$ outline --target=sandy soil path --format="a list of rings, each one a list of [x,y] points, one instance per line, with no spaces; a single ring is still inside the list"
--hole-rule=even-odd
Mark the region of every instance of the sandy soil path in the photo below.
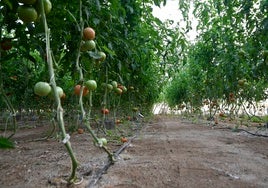
[[[158,122],[147,126],[141,133],[137,139],[133,141],[129,148],[122,153],[118,163],[111,167],[98,183],[97,187],[109,188],[114,187],[126,187],[130,188],[139,187],[157,187],[192,188],[196,187],[201,188],[225,188],[240,187],[247,188],[254,187],[263,188],[268,187],[268,149],[267,138],[254,137],[242,132],[232,132],[227,129],[217,129],[217,126],[213,129],[207,126],[194,124],[176,119],[162,119]]]
[[[229,129],[221,129],[225,126],[218,125],[213,128],[201,123],[193,123],[189,121],[176,118],[169,118],[159,117],[149,123],[143,125],[143,128],[137,136],[123,152],[119,156],[116,163],[110,167],[106,173],[99,180],[95,185],[89,187],[93,175],[102,168],[107,160],[106,154],[98,148],[92,145],[92,140],[88,133],[82,134],[72,134],[71,139],[72,145],[76,154],[77,158],[80,163],[78,174],[83,175],[84,179],[83,183],[77,186],[70,186],[77,188],[91,187],[96,188],[203,188],[268,188],[268,138],[258,137],[242,132],[233,132]],[[0,188],[45,188],[66,187],[66,184],[62,183],[60,179],[53,183],[50,182],[51,178],[58,177],[66,178],[70,172],[70,160],[62,143],[54,139],[37,142],[25,142],[41,135],[48,130],[46,126],[29,129],[19,130],[15,137],[17,144],[16,148],[12,150],[0,150]],[[121,146],[108,143],[110,149],[116,150]]]

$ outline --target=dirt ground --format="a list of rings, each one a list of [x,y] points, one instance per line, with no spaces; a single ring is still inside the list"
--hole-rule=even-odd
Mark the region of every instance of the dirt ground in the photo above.
[[[180,188],[222,188],[242,187],[245,188],[264,188],[268,187],[268,149],[267,138],[254,136],[243,131],[235,132],[226,128],[227,126],[222,124],[212,127],[202,121],[194,123],[188,120],[176,118],[159,117],[143,125],[143,128],[131,142],[124,144],[128,146],[119,156],[117,162],[108,168],[107,172],[103,174],[99,181],[92,183],[94,175],[107,163],[107,156],[103,151],[92,145],[92,140],[88,133],[80,134],[75,133],[71,135],[71,142],[77,158],[80,163],[78,171],[79,176],[84,178],[82,183],[71,187],[122,188],[165,188],[169,187]],[[13,139],[17,142],[16,148],[11,150],[0,150],[0,188],[10,187],[14,188],[59,187],[66,187],[64,180],[70,174],[70,159],[63,144],[55,139],[50,139],[46,141],[26,141],[41,135],[47,130],[47,126],[39,126],[39,127],[28,129],[20,129]],[[123,145],[115,142],[109,142],[108,146],[113,152]],[[268,130],[263,129],[261,134],[268,135]]]

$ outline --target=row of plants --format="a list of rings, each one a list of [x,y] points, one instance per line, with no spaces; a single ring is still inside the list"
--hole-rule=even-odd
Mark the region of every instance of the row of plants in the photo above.
[[[210,110],[211,117],[217,113],[221,114],[224,112],[228,114],[237,114],[242,111],[250,116],[256,115],[260,108],[259,102],[267,99],[267,55],[268,49],[267,36],[267,0],[261,0],[252,1],[244,0],[237,0],[235,1],[220,1],[197,2],[193,3],[185,2],[180,3],[180,8],[186,21],[191,21],[188,16],[190,9],[192,13],[199,22],[197,29],[199,34],[196,41],[187,47],[187,57],[183,60],[187,62],[176,74],[169,85],[166,88],[165,95],[167,103],[172,107],[183,108],[188,104],[188,109],[199,110],[206,105]],[[251,113],[249,109],[257,109]]]
[[[7,114],[3,119],[12,125],[13,133],[7,138],[1,138],[0,143],[4,148],[14,146],[10,140],[17,130],[17,121],[20,117],[34,115],[38,118],[51,119],[58,124],[61,143],[63,143],[71,159],[71,172],[67,182],[72,183],[78,181],[76,172],[78,163],[70,141],[70,129],[66,131],[66,120],[75,119],[67,122],[80,133],[84,131],[82,127],[88,131],[93,140],[95,146],[100,147],[107,155],[111,163],[115,161],[113,153],[108,149],[106,136],[111,133],[105,129],[106,120],[111,119],[112,123],[117,124],[122,122],[121,118],[134,119],[140,111],[148,114],[158,96],[161,87],[161,76],[157,65],[160,60],[158,55],[165,44],[158,40],[160,34],[156,28],[160,31],[169,30],[162,26],[162,22],[152,16],[151,4],[160,5],[160,1],[111,1],[92,0],[72,2],[56,0],[51,3],[49,0],[6,0],[0,2],[1,41],[0,62],[0,93],[1,97],[0,104],[3,114]],[[104,134],[99,135],[92,126],[92,122],[98,122],[97,129],[101,129]],[[120,137],[122,143],[128,140],[124,137]],[[148,22],[142,22],[146,18]],[[157,42],[157,46],[153,45]]]

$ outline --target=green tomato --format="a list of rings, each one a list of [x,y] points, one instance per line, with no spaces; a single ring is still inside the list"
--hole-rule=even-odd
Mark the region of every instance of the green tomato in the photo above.
[[[43,2],[45,14],[49,14],[50,13],[52,8],[52,4],[51,4],[50,0],[42,0]],[[41,0],[39,0],[35,7],[39,15],[41,12]]]
[[[52,4],[51,4],[50,0],[43,0],[44,4],[44,6],[45,14],[49,14],[52,8]]]
[[[87,40],[89,41],[82,42],[81,49],[79,49],[83,52],[88,51],[95,49],[96,45],[94,41],[92,40]]]
[[[39,82],[35,84],[34,89],[34,93],[39,96],[47,96],[51,91],[51,86],[46,82]]]
[[[113,86],[110,84],[102,83],[102,87],[105,89],[106,87],[108,91],[112,91],[113,90]]]
[[[100,138],[99,141],[102,142],[102,145],[105,146],[107,145],[107,141],[106,138]]]
[[[117,88],[118,85],[116,81],[112,81],[111,84],[113,87],[113,88]]]
[[[35,22],[37,20],[38,16],[38,14],[35,8],[26,6],[19,6],[17,10],[19,19],[20,19],[25,23]]]
[[[110,92],[111,91],[113,90],[113,86],[111,84],[107,84],[107,88]]]
[[[58,86],[56,86],[56,91],[59,97],[62,98],[64,96],[64,92],[62,88]],[[54,96],[54,92],[55,91],[51,90],[50,97],[53,98]]]
[[[102,62],[103,61],[106,59],[106,54],[105,53],[100,51],[99,53],[98,51],[98,54],[100,57],[98,60]]]
[[[95,80],[89,80],[84,83],[84,84],[88,89],[93,91],[94,90],[97,88],[97,84]]]
[[[127,89],[124,85],[123,88],[123,92],[127,92]]]

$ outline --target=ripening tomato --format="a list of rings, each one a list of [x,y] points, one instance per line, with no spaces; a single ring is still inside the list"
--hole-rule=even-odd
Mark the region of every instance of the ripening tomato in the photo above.
[[[84,133],[84,129],[80,128],[77,129],[78,134],[83,134]]]
[[[120,88],[122,91],[124,86],[120,84],[118,84],[117,88]]]
[[[93,28],[89,27],[85,27],[87,28],[84,28],[83,33],[83,39],[86,40],[94,40],[95,36],[95,32]]]
[[[121,142],[124,143],[128,141],[126,137],[121,137]]]
[[[80,95],[81,84],[80,86],[79,84],[75,86],[74,89],[74,94],[78,96]],[[89,91],[84,85],[83,87],[83,91],[82,96],[86,96],[89,92]]]
[[[121,123],[121,120],[117,119],[115,122],[117,125]]]
[[[102,114],[109,114],[109,110],[107,108],[103,108],[101,111]]]
[[[115,93],[119,95],[121,95],[123,92],[123,90],[119,88],[115,88]]]

